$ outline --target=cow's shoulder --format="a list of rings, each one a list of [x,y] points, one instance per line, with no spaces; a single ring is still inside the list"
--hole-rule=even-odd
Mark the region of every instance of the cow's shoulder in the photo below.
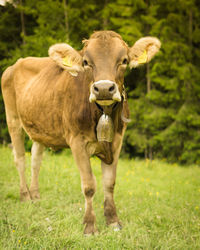
[[[23,91],[24,87],[28,85],[29,85],[29,83],[34,81],[39,77],[40,79],[40,75],[44,73],[41,72],[48,72],[52,71],[52,64],[54,68],[56,65],[53,61],[53,60],[48,57],[39,58],[35,57],[28,57],[26,58],[21,58],[17,61],[13,67],[14,83],[15,88],[19,89],[20,92]],[[40,83],[41,85],[41,80],[38,80]]]

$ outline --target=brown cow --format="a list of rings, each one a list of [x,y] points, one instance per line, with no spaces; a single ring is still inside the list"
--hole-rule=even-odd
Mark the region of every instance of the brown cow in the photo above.
[[[84,46],[82,51],[78,52],[65,43],[53,45],[49,50],[49,57],[43,58],[30,57],[19,60],[5,71],[2,77],[2,90],[5,103],[7,122],[14,150],[15,163],[20,177],[20,194],[21,200],[39,199],[38,176],[44,147],[61,148],[70,147],[80,172],[83,193],[85,197],[85,208],[84,223],[86,224],[84,234],[93,234],[97,231],[95,225],[95,215],[92,207],[92,203],[96,188],[96,182],[90,164],[90,155],[97,155],[102,161],[102,168],[104,195],[104,213],[107,223],[117,229],[121,228],[117,215],[113,197],[116,174],[116,169],[123,138],[129,114],[124,87],[124,73],[128,64],[132,68],[144,63],[149,62],[158,51],[161,45],[157,38],[150,37],[140,38],[130,49],[122,39],[120,35],[112,31],[100,31],[94,33],[89,40],[83,40]],[[26,183],[25,172],[24,130],[34,142],[32,149],[32,178],[29,190]]]

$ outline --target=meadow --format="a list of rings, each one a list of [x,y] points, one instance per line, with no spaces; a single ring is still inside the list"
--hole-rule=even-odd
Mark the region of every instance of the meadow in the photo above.
[[[192,249],[200,249],[200,167],[194,165],[185,167],[156,160],[151,162],[134,159],[119,159],[115,195],[118,214],[124,228],[119,232],[115,232],[106,226],[103,214],[103,192],[101,182],[101,174],[100,161],[96,158],[91,159],[94,173],[97,179],[97,190],[94,200],[94,204],[99,232],[98,236],[84,237],[83,232],[84,199],[81,190],[79,173],[69,150],[56,154],[45,151],[40,173],[40,191],[41,197],[40,201],[21,203],[19,199],[19,179],[17,171],[14,165],[12,152],[9,148],[1,147],[0,152],[0,249],[98,249]],[[28,181],[30,184],[30,153],[26,153],[27,167],[26,172]]]

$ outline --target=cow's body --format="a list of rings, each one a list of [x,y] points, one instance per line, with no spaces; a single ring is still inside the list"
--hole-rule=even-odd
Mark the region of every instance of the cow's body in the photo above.
[[[22,200],[39,198],[38,183],[39,168],[41,163],[44,146],[56,148],[70,147],[80,171],[83,192],[86,200],[86,208],[84,220],[86,224],[85,231],[86,234],[92,234],[96,232],[95,223],[95,216],[92,207],[92,201],[96,187],[95,178],[92,173],[89,159],[91,155],[97,155],[102,161],[103,184],[105,197],[104,210],[108,225],[112,225],[120,229],[120,226],[115,207],[113,197],[117,163],[121,147],[123,136],[126,126],[121,117],[128,118],[128,107],[123,90],[123,74],[125,67],[120,63],[112,66],[112,62],[115,58],[116,51],[121,50],[117,53],[117,57],[126,55],[127,61],[128,48],[118,35],[113,32],[99,32],[96,37],[85,42],[85,47],[81,54],[85,53],[83,60],[85,64],[84,70],[80,68],[81,56],[70,47],[63,48],[57,47],[50,49],[50,54],[51,58],[27,58],[18,60],[15,65],[8,68],[4,73],[2,80],[2,87],[6,110],[7,120],[8,126],[14,149],[15,160],[20,177],[20,191]],[[109,110],[109,114],[114,124],[114,137],[112,142],[102,141],[98,141],[96,128],[99,120],[105,110]],[[23,128],[34,142],[32,150],[32,179],[30,189],[27,187],[24,173],[25,167],[25,163],[23,139]],[[63,55],[70,54],[70,60],[78,65],[63,67],[61,59]],[[107,58],[108,64],[104,68],[103,56],[107,57],[108,51],[112,56]],[[99,51],[101,52],[101,56],[96,55]],[[105,104],[105,100],[110,105]],[[86,62],[85,56],[88,57]],[[107,33],[108,39],[105,37]],[[103,102],[103,106],[99,105]]]

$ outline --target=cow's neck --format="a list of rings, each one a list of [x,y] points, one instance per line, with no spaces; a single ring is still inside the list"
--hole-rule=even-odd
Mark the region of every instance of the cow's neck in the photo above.
[[[111,164],[113,161],[113,155],[112,146],[113,142],[101,141],[91,141],[87,143],[87,150],[90,155],[95,155],[97,156],[103,161],[107,164]],[[122,116],[123,115],[128,121],[129,113],[128,106],[126,101],[125,96],[122,96],[122,100],[120,103],[116,103],[116,105],[113,105],[111,114],[110,115],[113,121],[114,125],[114,134],[118,133],[122,134],[126,121],[123,121]],[[99,116],[98,120],[100,118],[104,111],[103,107],[97,104],[96,103],[96,108],[99,112]]]

